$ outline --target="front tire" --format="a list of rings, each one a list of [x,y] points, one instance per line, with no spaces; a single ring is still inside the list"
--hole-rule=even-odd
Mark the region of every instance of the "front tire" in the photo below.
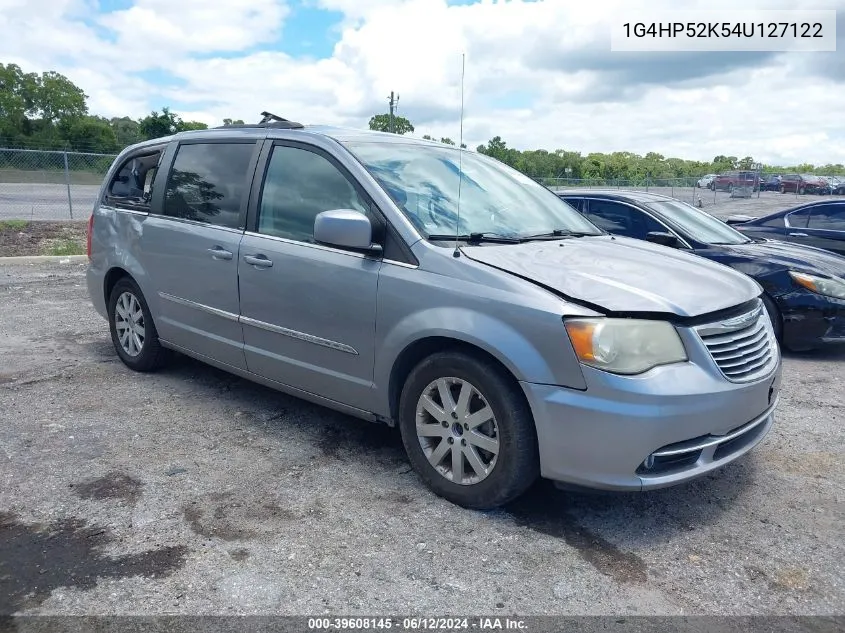
[[[423,360],[408,376],[400,396],[399,425],[403,442],[410,461],[418,476],[438,495],[462,507],[479,510],[491,510],[504,505],[522,495],[539,478],[539,454],[535,427],[530,409],[514,381],[502,369],[491,362],[461,352],[439,352]]]
[[[109,296],[108,310],[111,338],[116,351],[122,362],[131,369],[141,372],[153,371],[165,365],[170,356],[169,351],[160,344],[155,326],[149,308],[137,283],[129,277],[123,277],[114,286]]]

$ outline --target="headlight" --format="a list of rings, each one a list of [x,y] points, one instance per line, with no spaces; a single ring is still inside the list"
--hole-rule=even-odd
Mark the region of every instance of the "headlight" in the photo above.
[[[834,278],[824,278],[800,272],[790,271],[789,274],[798,284],[818,294],[845,300],[845,281]]]
[[[628,319],[596,318],[578,318],[564,321],[566,328],[575,351],[581,363],[616,374],[639,374],[659,365],[686,361],[688,358],[681,339],[673,325],[665,321]]]

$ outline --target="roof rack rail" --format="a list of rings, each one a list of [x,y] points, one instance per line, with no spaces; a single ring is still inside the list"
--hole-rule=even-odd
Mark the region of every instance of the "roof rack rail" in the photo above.
[[[265,111],[261,113],[262,118],[258,125],[260,126],[286,128],[303,128],[304,126],[300,123],[288,120],[272,113]]]
[[[269,112],[265,111],[261,113],[262,117],[261,121],[256,124],[245,123],[241,124],[234,124],[219,126],[213,129],[249,128],[265,128],[270,127],[284,129],[304,129],[304,124],[297,122],[288,120]]]

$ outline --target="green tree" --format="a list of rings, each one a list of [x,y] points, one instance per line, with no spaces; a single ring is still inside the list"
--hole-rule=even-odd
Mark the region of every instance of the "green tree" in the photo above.
[[[153,139],[171,135],[178,132],[181,119],[167,107],[163,107],[161,113],[154,110],[147,116],[139,120],[139,130],[145,139]]]
[[[441,137],[440,142],[445,144],[452,145],[452,146],[456,145],[454,141],[451,139],[447,137]]]
[[[134,120],[127,116],[119,117],[115,117],[110,120],[110,124],[115,134],[116,139],[120,145],[125,146],[139,142],[145,139],[140,129],[139,122]]]
[[[62,137],[67,143],[70,149],[100,153],[112,153],[118,151],[120,147],[115,131],[108,119],[94,116],[88,116],[80,118],[74,118],[60,127]]]
[[[17,64],[0,65],[0,133],[3,137],[12,138],[25,133],[26,124],[28,120],[27,116],[31,113],[34,107],[38,82],[38,76],[34,73],[24,73]]]
[[[66,77],[54,71],[43,72],[35,93],[34,108],[37,116],[47,123],[52,124],[82,117],[88,113],[87,101],[87,95]]]
[[[189,121],[187,122],[180,122],[178,127],[178,131],[203,130],[208,129],[208,125],[204,123],[195,121]]]
[[[153,111],[146,117],[139,120],[139,130],[145,139],[151,139],[158,138],[184,131],[207,129],[207,124],[193,121],[186,122],[181,119],[178,114],[173,112],[167,107],[163,107],[161,113]]]
[[[234,120],[230,118],[224,118],[223,121],[224,126],[239,125],[244,125],[244,121],[239,119],[238,120]]]
[[[369,125],[369,129],[377,131],[386,132],[390,131],[390,114],[377,114],[370,118]],[[412,123],[404,117],[393,115],[394,133],[401,135],[408,133],[414,132],[414,127]]]

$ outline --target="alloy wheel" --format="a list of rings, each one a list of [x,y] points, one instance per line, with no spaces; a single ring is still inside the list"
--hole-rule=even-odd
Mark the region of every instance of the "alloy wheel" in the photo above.
[[[492,409],[483,394],[472,384],[460,378],[444,377],[431,382],[422,392],[416,405],[416,433],[421,447],[429,463],[442,476],[453,483],[463,485],[474,485],[487,478],[496,466],[500,446],[497,420]]]
[[[115,307],[115,325],[119,342],[122,348],[129,356],[136,357],[141,353],[145,339],[145,328],[143,311],[140,303],[133,293],[126,291],[119,296]]]

